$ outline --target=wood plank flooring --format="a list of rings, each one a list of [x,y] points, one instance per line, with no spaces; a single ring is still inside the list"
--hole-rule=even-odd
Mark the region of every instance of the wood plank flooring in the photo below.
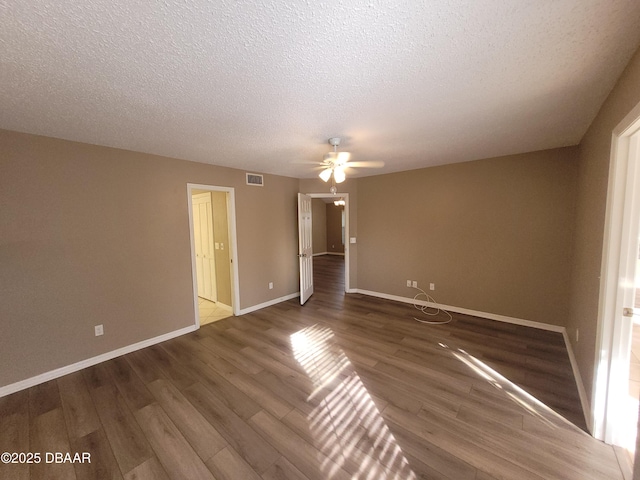
[[[0,464],[1,479],[268,479],[450,479],[454,480],[529,479],[623,479],[613,449],[584,433],[584,421],[562,335],[455,314],[451,324],[434,326],[417,323],[413,306],[355,294],[343,295],[343,257],[325,256],[314,259],[316,291],[305,307],[292,300],[240,317],[233,317],[205,326],[198,331],[0,399],[0,452],[90,452],[91,463]]]

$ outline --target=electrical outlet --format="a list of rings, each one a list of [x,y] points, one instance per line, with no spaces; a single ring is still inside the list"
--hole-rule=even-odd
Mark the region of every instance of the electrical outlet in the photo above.
[[[273,282],[269,282],[268,287],[270,290],[273,289]]]
[[[94,328],[95,332],[95,336],[100,336],[104,334],[104,331],[103,326],[101,323],[100,325],[96,325]]]
[[[407,280],[406,283],[407,287],[411,287],[411,280]]]
[[[435,290],[435,285],[434,283],[430,283],[430,290],[433,291]]]
[[[414,288],[418,288],[418,282],[416,281],[412,281],[412,287]]]

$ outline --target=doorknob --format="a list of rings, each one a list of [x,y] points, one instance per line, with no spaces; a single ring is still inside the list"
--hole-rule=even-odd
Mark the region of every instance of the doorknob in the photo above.
[[[307,257],[307,254],[305,253],[300,253],[302,254],[297,255],[302,258],[303,257]]]
[[[633,317],[634,315],[634,309],[629,307],[625,307],[627,308],[623,308],[623,316],[628,317]]]

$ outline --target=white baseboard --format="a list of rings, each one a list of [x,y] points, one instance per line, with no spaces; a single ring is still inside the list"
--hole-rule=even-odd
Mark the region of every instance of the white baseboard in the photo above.
[[[252,306],[242,309],[238,312],[238,315],[243,315],[249,313],[283,302],[300,296],[300,291],[295,293],[291,294],[281,297],[256,305]]]
[[[103,362],[171,339],[194,331],[198,328],[194,325],[190,326],[130,345],[69,365],[8,385],[0,387],[0,397],[8,395],[31,387],[63,376]]]
[[[561,333],[564,331],[564,327],[548,324],[507,316],[468,309],[418,300],[414,300],[414,298],[404,297],[376,292],[359,289],[355,289],[352,293],[360,293],[366,295],[412,304],[416,304],[421,306],[436,307],[452,312],[473,316],[524,326]]]
[[[334,252],[324,251],[326,252],[315,253],[311,255],[314,257],[319,256],[330,255],[345,256],[345,253],[343,252]]]
[[[590,404],[578,366],[576,358],[566,329],[563,329],[563,336],[569,357],[573,373],[578,390],[578,392],[588,431],[592,433],[593,429],[591,410]]]

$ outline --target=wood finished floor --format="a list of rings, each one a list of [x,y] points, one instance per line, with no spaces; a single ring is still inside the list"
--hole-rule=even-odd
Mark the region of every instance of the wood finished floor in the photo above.
[[[294,299],[241,317],[232,317],[203,327],[196,332],[141,350],[0,399],[0,452],[91,452],[91,464],[29,465],[0,464],[0,479],[264,479],[476,479],[623,479],[613,448],[597,441],[558,414],[585,427],[562,335],[459,315],[448,325],[426,326],[412,319],[418,312],[409,305],[358,295],[343,295],[343,257],[325,256],[314,260],[316,292],[303,308]]]

